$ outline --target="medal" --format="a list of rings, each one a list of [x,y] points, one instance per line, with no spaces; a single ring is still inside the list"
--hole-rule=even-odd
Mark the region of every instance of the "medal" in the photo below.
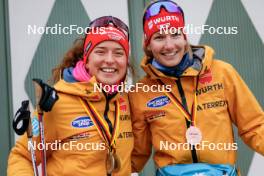
[[[114,128],[112,134],[109,130],[108,125],[104,118],[100,115],[92,104],[91,102],[84,100],[80,98],[80,101],[87,113],[91,118],[97,129],[100,135],[105,142],[108,147],[108,150],[105,162],[107,174],[111,174],[112,172],[116,172],[120,170],[121,166],[121,164],[120,159],[116,153],[115,149],[116,141],[119,131],[120,111],[120,105],[118,101],[115,101],[115,117]]]
[[[115,159],[113,154],[110,150],[107,154],[106,161],[106,168],[107,174],[111,174],[114,170],[115,166]]]
[[[118,172],[120,170],[121,166],[120,158],[119,158],[117,154],[112,151],[110,151],[107,153],[106,162],[106,166],[107,174],[111,174],[113,172]]]
[[[115,166],[114,164],[115,168],[114,166],[114,172],[115,172],[119,171],[121,167],[121,163],[120,159],[116,153],[114,153]]]
[[[187,129],[186,134],[186,138],[188,143],[192,145],[195,145],[200,143],[202,139],[202,134],[199,128],[198,128],[194,126],[191,126]]]

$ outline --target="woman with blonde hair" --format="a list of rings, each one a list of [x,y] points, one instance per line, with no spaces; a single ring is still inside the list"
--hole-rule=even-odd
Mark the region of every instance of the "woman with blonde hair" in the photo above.
[[[218,176],[226,175],[233,176],[238,174],[236,167],[236,155],[237,145],[234,140],[232,124],[236,124],[240,136],[247,145],[260,154],[264,155],[264,115],[262,109],[249,89],[235,69],[228,63],[215,59],[213,49],[208,46],[193,46],[188,43],[186,34],[184,32],[184,14],[182,8],[170,0],[161,0],[150,3],[144,12],[143,20],[144,42],[143,46],[146,55],[143,59],[141,65],[146,74],[139,82],[147,86],[167,86],[164,91],[145,92],[141,90],[129,94],[132,116],[132,123],[135,143],[132,155],[132,172],[140,172],[151,155],[153,146],[154,152],[154,160],[157,170],[157,175],[162,176],[168,175],[173,176],[211,175]]]

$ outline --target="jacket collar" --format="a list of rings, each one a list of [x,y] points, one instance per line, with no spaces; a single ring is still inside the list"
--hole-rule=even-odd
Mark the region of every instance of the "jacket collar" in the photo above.
[[[203,74],[205,70],[209,69],[211,66],[212,61],[214,53],[213,49],[207,46],[191,46],[192,49],[194,62],[193,65],[186,69],[181,76],[182,77],[189,76],[193,77],[198,75],[199,74]],[[152,66],[151,62],[152,58],[148,58],[147,56],[144,56],[142,60],[141,65],[142,68],[151,79],[158,79],[162,78],[173,79],[177,79],[176,77],[168,76],[164,74],[160,71],[154,67]]]
[[[98,85],[98,82],[97,82],[95,77],[93,77],[87,82],[67,82],[63,79],[61,79],[56,83],[54,87],[58,92],[72,95],[81,97],[91,101],[101,101],[106,99],[106,98],[103,92],[102,92],[97,89],[96,90],[98,91],[95,91],[95,86]],[[120,97],[120,95],[118,92],[110,101],[110,102],[114,101]]]

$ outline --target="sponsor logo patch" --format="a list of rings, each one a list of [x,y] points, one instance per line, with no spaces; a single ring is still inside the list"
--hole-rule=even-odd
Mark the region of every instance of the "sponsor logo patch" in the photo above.
[[[151,100],[147,103],[147,107],[154,108],[162,107],[168,104],[169,102],[170,104],[170,99],[166,96],[161,96],[157,97]]]
[[[119,133],[118,138],[118,139],[122,139],[125,138],[123,139],[129,138],[133,138],[133,132],[129,131],[125,131],[127,132],[123,132]]]
[[[31,122],[32,124],[32,134],[34,137],[38,137],[40,133],[39,130],[39,121],[37,117],[38,116],[34,116]]]
[[[160,30],[164,30],[169,29],[170,25],[170,23],[166,23],[164,24],[158,25],[158,27]]]
[[[79,128],[86,128],[90,127],[94,125],[91,119],[89,118],[91,117],[85,116],[83,117],[79,117],[72,121],[72,124],[71,122],[72,127]]]
[[[153,24],[152,20],[148,22],[148,28],[151,29],[152,29],[153,25]]]
[[[131,120],[131,116],[129,115],[120,115],[120,120],[122,121],[126,121]]]
[[[157,120],[164,117],[166,115],[165,111],[159,110],[150,110],[152,111],[148,111],[144,113],[145,120],[146,118],[148,122],[150,122],[156,120]]]
[[[210,69],[206,70],[205,71],[201,76],[200,75],[199,82],[203,84],[208,84],[212,82],[212,74]]]
[[[108,36],[110,39],[118,41],[122,39],[122,36],[121,36],[117,34],[108,34]]]
[[[119,99],[120,105],[120,109],[122,112],[126,112],[127,111],[127,107],[126,100],[124,98],[120,97]]]
[[[66,139],[68,141],[69,140],[73,140],[84,139],[89,138],[93,136],[95,135],[93,135],[88,132],[82,132],[84,133],[80,133],[72,136]]]
[[[91,47],[92,45],[91,41],[90,40],[86,47],[84,51],[84,55],[86,55],[88,51]]]
[[[153,20],[154,24],[156,25],[161,23],[170,22],[176,21],[179,22],[180,21],[179,17],[175,16],[163,16],[165,17],[161,17],[154,19]]]

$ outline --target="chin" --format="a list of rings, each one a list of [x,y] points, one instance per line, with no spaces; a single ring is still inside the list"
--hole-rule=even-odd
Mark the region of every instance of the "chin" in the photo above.
[[[180,63],[178,62],[171,62],[165,61],[163,65],[167,67],[173,67],[178,65]]]
[[[161,62],[160,60],[160,64],[161,64],[167,67],[173,67],[179,64],[181,60],[181,58],[180,60],[177,56],[177,58],[168,58],[170,59],[166,58],[160,59],[163,61]]]
[[[117,81],[109,80],[110,81],[107,80],[103,80],[105,81],[100,81],[102,84],[107,85],[113,85],[117,83]]]

